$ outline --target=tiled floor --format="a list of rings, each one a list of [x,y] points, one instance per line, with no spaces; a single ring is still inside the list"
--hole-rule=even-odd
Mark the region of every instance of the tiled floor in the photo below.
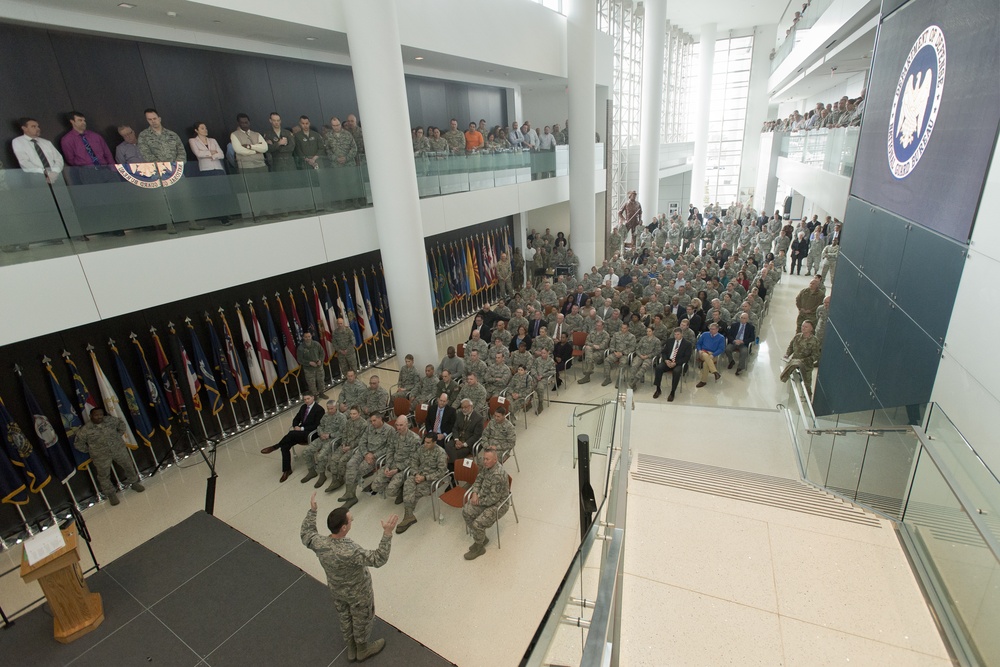
[[[623,638],[623,665],[838,664],[852,656],[852,664],[943,664],[944,652],[890,528],[873,529],[656,485],[634,482],[630,487],[630,525],[642,527],[628,532],[625,602],[628,634]],[[417,507],[418,524],[394,540],[389,563],[374,573],[377,614],[457,665],[481,667],[517,665],[579,543],[576,472],[572,466],[572,413],[576,403],[595,403],[612,393],[598,382],[578,386],[573,380],[543,414],[517,426],[520,473],[510,464],[519,524],[511,512],[501,520],[502,550],[491,542],[484,556],[470,563],[461,558],[469,543],[458,509],[445,508],[443,525],[434,525],[426,499]],[[725,371],[722,381],[697,390],[690,378],[674,404],[652,399],[648,382],[638,390],[632,442],[640,452],[792,478],[797,474],[787,435],[777,424],[775,405],[788,401],[786,386],[777,381],[780,359],[794,323],[794,294],[807,282],[803,276],[779,284],[750,371],[739,378]],[[323,575],[315,557],[299,543],[298,531],[312,488],[297,482],[304,470],[298,465],[291,480],[279,485],[279,457],[259,454],[286,430],[292,415],[287,413],[228,441],[219,450],[216,516],[321,580]],[[121,506],[100,505],[85,512],[99,560],[109,562],[203,507],[206,469],[199,460],[189,459],[150,481],[144,494],[125,492]],[[375,546],[380,530],[378,520],[400,509],[390,501],[364,496],[354,510],[354,538],[363,545]],[[18,608],[41,593],[35,584],[23,585],[15,575],[0,579],[0,599],[6,608]],[[440,350],[465,339],[469,328],[465,324],[438,335]],[[14,566],[21,552],[0,554],[0,569]],[[321,514],[337,506],[333,497],[319,493]],[[585,570],[586,591],[595,590],[596,569]],[[849,603],[860,598],[874,600],[866,609],[856,610]],[[565,642],[576,643],[584,634],[573,628]],[[379,369],[384,386],[394,383],[392,373]],[[381,365],[395,369],[395,358]]]

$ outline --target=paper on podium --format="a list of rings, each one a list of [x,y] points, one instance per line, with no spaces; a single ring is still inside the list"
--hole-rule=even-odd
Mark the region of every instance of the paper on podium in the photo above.
[[[29,564],[34,565],[45,558],[65,547],[66,543],[62,534],[58,528],[52,529],[51,528],[35,535],[27,539],[23,542],[24,552]]]

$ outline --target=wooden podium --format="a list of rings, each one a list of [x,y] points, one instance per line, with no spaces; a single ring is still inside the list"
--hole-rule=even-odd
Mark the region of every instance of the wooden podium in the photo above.
[[[26,555],[22,555],[20,575],[25,582],[38,581],[51,607],[54,619],[54,638],[61,643],[70,643],[98,627],[104,620],[103,604],[100,594],[90,592],[79,564],[80,557],[77,551],[78,532],[74,521],[61,530],[66,546],[33,565],[29,565]]]

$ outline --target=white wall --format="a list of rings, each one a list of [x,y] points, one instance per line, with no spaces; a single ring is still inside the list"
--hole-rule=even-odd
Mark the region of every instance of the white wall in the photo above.
[[[561,127],[568,116],[568,96],[565,87],[547,87],[543,88],[521,88],[521,115],[515,119],[522,123],[526,120],[531,121],[532,127],[541,132],[543,126],[558,123]]]
[[[767,80],[770,69],[769,52],[775,41],[777,26],[772,24],[755,28],[748,95],[746,120],[743,141],[738,192],[742,192],[749,188],[755,188],[757,183],[758,155],[760,148],[760,128],[768,117],[768,99]]]
[[[850,178],[778,156],[776,174],[782,186],[790,187],[802,195],[812,200],[831,214],[843,220],[850,188]],[[776,206],[780,207],[782,198],[780,186]]]
[[[691,179],[691,170],[686,171],[666,178],[660,178],[659,189],[659,209],[656,213],[668,213],[669,202],[677,202],[682,215],[686,220],[688,207],[690,201]]]
[[[969,249],[969,253],[961,279],[945,342],[945,347],[930,400],[937,402],[996,475],[1000,473],[1000,438],[997,434],[997,421],[1000,416],[1000,359],[989,342],[992,334],[1000,323],[1000,315],[991,305],[995,297],[995,287],[1000,281],[1000,227],[995,222],[995,212],[1000,205],[1000,167],[994,157],[987,179]]]

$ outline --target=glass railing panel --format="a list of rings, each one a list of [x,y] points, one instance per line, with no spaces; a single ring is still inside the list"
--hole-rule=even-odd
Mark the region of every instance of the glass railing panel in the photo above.
[[[25,249],[30,243],[51,242],[59,242],[67,237],[67,231],[63,224],[51,187],[43,174],[25,172],[18,169],[0,169],[0,211],[3,211],[3,224],[0,233],[0,245],[4,252],[15,252]],[[61,181],[56,181],[57,186],[62,187]]]
[[[313,179],[313,198],[318,209],[328,211],[341,211],[365,206],[366,200],[366,195],[364,190],[361,170],[355,163],[338,164],[328,157],[321,161],[322,168],[310,171]]]
[[[937,454],[941,457],[962,489],[984,519],[983,524],[1000,543],[1000,482],[946,415],[937,405],[931,405],[926,433],[933,445]]]
[[[852,499],[855,497],[869,440],[868,436],[855,433],[849,433],[845,435],[832,435],[816,436],[820,438],[828,438],[832,440],[826,473],[826,480],[823,485]],[[814,447],[817,453],[817,464],[822,467],[822,447]]]
[[[171,220],[176,223],[185,222],[191,223],[195,226],[213,224],[216,220],[220,222],[232,222],[251,217],[251,204],[248,196],[245,174],[202,174],[197,171],[197,163],[186,163],[185,168],[185,177],[162,190]]]
[[[983,665],[1000,664],[1000,633],[995,632],[1000,625],[1000,571],[996,556],[990,549],[928,453],[921,449],[903,522],[913,542],[919,558],[927,567],[941,599],[945,601],[954,620],[961,630],[972,651]]]
[[[129,229],[156,227],[173,223],[164,193],[167,187],[175,187],[187,178],[183,175],[184,163],[144,163],[139,165],[129,165],[128,180],[120,174],[116,166],[86,167],[68,167],[64,169],[65,187],[58,183],[53,188],[68,230],[72,236],[119,232]]]
[[[915,457],[919,444],[915,434],[911,431],[885,431],[880,435],[867,436],[868,444],[860,477],[858,481],[856,500],[893,518],[899,518],[909,485]]]
[[[246,172],[242,174],[246,200],[255,219],[271,216],[287,217],[293,214],[309,215],[315,213],[317,209],[314,194],[312,170],[288,170],[271,172]],[[243,193],[238,193],[243,200]]]

